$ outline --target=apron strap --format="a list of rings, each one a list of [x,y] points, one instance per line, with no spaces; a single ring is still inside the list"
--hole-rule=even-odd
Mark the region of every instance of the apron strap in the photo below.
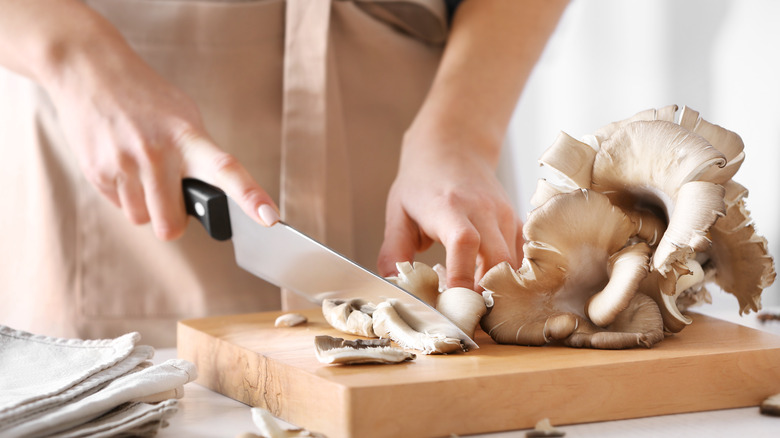
[[[282,130],[281,179],[280,208],[284,220],[317,240],[325,240],[326,222],[326,165],[327,157],[326,81],[328,30],[330,20],[331,0],[286,0],[286,11]]]

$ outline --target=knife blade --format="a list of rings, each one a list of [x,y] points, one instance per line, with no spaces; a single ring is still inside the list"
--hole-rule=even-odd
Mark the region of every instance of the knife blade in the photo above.
[[[187,212],[199,220],[210,235],[217,240],[232,240],[236,261],[239,266],[254,275],[277,286],[288,289],[319,305],[325,299],[342,299],[361,298],[376,304],[388,300],[408,324],[415,330],[441,333],[448,337],[460,339],[465,349],[475,349],[479,346],[449,319],[434,308],[410,293],[285,223],[279,222],[270,227],[263,226],[245,214],[239,205],[218,188],[196,179],[187,178],[182,181]]]

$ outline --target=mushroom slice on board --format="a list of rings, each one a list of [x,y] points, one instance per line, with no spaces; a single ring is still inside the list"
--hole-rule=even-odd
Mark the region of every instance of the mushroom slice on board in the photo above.
[[[636,225],[621,211],[612,205],[605,195],[583,189],[555,196],[530,213],[523,229],[525,240],[523,265],[515,272],[508,263],[502,263],[489,270],[480,282],[493,305],[481,321],[482,328],[498,343],[529,345],[542,345],[555,340],[565,340],[575,333],[580,334],[572,346],[591,346],[597,348],[626,348],[638,345],[636,338],[617,336],[619,341],[606,343],[598,341],[590,342],[588,337],[602,331],[610,331],[622,313],[630,306],[639,283],[647,273],[650,248],[644,242],[628,247],[624,246],[636,233]],[[647,330],[655,332],[662,329],[659,314],[657,326]],[[592,322],[587,315],[595,315],[602,328]],[[648,343],[658,342],[658,338],[650,335]]]
[[[379,304],[373,314],[373,331],[381,338],[391,339],[404,348],[417,350],[425,354],[439,354],[463,351],[461,341],[456,338],[449,338],[440,333],[419,332],[413,329],[406,323],[389,302],[385,301]]]
[[[393,364],[415,359],[416,355],[392,346],[390,339],[365,339],[349,340],[323,335],[315,336],[315,350],[317,359],[322,363],[331,364]]]
[[[395,277],[388,277],[388,279],[433,307],[449,319],[465,333],[472,338],[482,316],[486,313],[487,309],[484,298],[473,290],[465,288],[453,288],[445,289],[440,293],[441,282],[442,278],[446,278],[446,271],[442,266],[438,265],[433,268],[422,262],[400,262],[396,264],[399,274]]]
[[[323,300],[322,307],[323,316],[330,325],[340,331],[351,334],[369,337],[373,338],[377,337],[373,330],[373,323],[372,314],[376,307],[373,303],[370,303],[365,300],[356,298],[351,300],[331,299],[327,299]]]

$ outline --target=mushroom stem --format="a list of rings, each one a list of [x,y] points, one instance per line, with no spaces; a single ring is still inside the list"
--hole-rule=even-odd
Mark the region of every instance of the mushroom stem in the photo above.
[[[436,307],[437,310],[449,319],[465,333],[471,338],[473,338],[476,328],[480,320],[487,310],[486,302],[483,296],[469,289],[460,287],[454,287],[446,290],[440,294]]]
[[[642,280],[648,273],[648,265],[651,249],[646,243],[642,242],[625,248],[609,257],[610,280],[605,288],[591,297],[586,306],[586,314],[591,321],[598,326],[605,327],[613,322],[617,315],[627,307]]]
[[[400,316],[390,302],[385,301],[379,304],[373,314],[373,330],[380,338],[390,338],[404,348],[412,349],[420,351],[424,354],[443,353],[449,353],[462,350],[460,339],[448,338],[442,334],[418,332],[411,328]]]

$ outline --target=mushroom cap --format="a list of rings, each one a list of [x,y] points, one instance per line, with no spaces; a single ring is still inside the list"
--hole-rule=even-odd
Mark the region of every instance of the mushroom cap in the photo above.
[[[526,345],[540,345],[570,336],[582,321],[587,321],[584,308],[599,315],[601,324],[609,324],[626,306],[635,292],[637,284],[647,272],[648,246],[643,243],[615,257],[636,232],[636,227],[627,216],[611,204],[605,195],[583,189],[554,196],[547,202],[530,213],[523,230],[526,241],[524,248],[525,258],[519,270],[515,272],[508,263],[501,263],[487,272],[479,284],[489,293],[494,304],[489,313],[482,318],[481,326],[496,342]],[[595,295],[599,296],[590,304],[586,303]],[[621,265],[616,270],[617,260]],[[611,268],[613,277],[608,276]]]
[[[761,292],[775,281],[776,274],[772,258],[768,252],[767,240],[758,234],[745,205],[744,199],[748,194],[747,190],[736,182],[730,181],[726,185],[726,214],[715,223],[710,230],[712,245],[707,254],[715,270],[715,281],[723,290],[736,296],[740,307],[740,314],[761,310]]]
[[[394,277],[387,277],[388,280],[417,297],[431,306],[435,306],[439,295],[439,276],[434,269],[424,263],[418,262],[399,262],[395,264],[398,271],[398,275]]]
[[[377,337],[373,330],[373,322],[372,315],[376,307],[374,304],[362,299],[355,298],[350,300],[332,299],[325,299],[322,303],[322,313],[326,320],[332,327],[345,333],[369,337]]]

